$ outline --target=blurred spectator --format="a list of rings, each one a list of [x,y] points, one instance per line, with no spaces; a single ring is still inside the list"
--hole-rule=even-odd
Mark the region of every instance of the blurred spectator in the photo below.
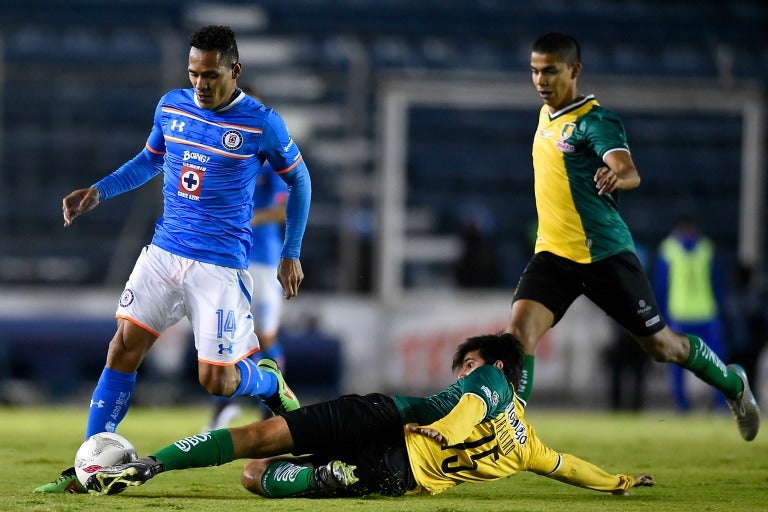
[[[714,353],[721,359],[725,359],[725,348],[722,317],[724,310],[724,289],[722,275],[716,256],[716,250],[714,242],[704,235],[696,219],[692,215],[684,214],[678,218],[672,232],[660,243],[654,271],[654,287],[659,309],[669,325],[674,330],[696,335],[706,340]],[[674,402],[679,410],[688,411],[691,406],[685,383],[686,376],[682,368],[676,365],[669,365]],[[719,391],[714,390],[714,406],[726,408],[725,398]]]
[[[500,267],[498,250],[493,236],[495,232],[495,219],[489,209],[480,203],[473,202],[463,206],[460,211],[460,234],[462,250],[455,269],[455,274],[457,285],[462,288],[483,287],[493,287],[499,285]]]

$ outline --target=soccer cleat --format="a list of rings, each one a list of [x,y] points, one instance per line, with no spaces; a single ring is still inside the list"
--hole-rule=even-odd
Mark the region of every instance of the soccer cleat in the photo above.
[[[354,475],[354,471],[357,466],[347,464],[338,460],[334,460],[323,466],[318,467],[314,469],[314,474],[319,490],[346,488],[359,481],[359,478]]]
[[[257,366],[260,370],[274,374],[277,378],[278,388],[276,393],[270,397],[263,400],[274,415],[298,409],[300,406],[299,401],[286,383],[277,363],[272,359],[264,358],[258,361]]]
[[[736,420],[739,432],[744,440],[749,441],[753,440],[756,436],[758,432],[760,424],[760,410],[753,394],[751,391],[745,371],[739,364],[732,364],[727,366],[728,369],[736,373],[743,382],[743,390],[737,397],[726,400],[733,413]]]
[[[74,467],[70,467],[62,472],[58,478],[52,482],[39,486],[32,491],[35,493],[86,493],[86,489],[82,485],[77,478]]]
[[[141,485],[158,474],[164,471],[164,466],[154,457],[150,456],[141,458],[129,463],[104,467],[88,478],[86,482],[86,488],[89,493],[97,495],[107,495],[120,493],[128,487]]]

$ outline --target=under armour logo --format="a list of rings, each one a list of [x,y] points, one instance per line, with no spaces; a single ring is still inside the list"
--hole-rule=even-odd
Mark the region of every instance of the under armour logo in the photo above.
[[[185,122],[174,119],[172,122],[171,127],[171,131],[175,131],[178,130],[179,132],[183,132],[183,128],[185,124]]]
[[[226,347],[222,344],[219,344],[218,354],[223,354],[225,350],[226,351],[231,355],[233,354],[233,345],[234,344],[230,343]]]
[[[90,402],[90,407],[93,407],[94,405],[98,408],[103,408],[105,402],[103,400],[99,400],[95,402],[92,399]]]

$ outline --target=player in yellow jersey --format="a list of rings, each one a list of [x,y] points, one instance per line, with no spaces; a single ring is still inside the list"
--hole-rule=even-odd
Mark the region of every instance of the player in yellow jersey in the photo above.
[[[640,177],[632,158],[622,122],[616,114],[600,105],[594,96],[581,94],[577,84],[583,68],[576,39],[564,34],[550,32],[533,43],[530,66],[533,83],[543,102],[532,148],[538,227],[534,253],[520,279],[514,294],[507,331],[520,341],[525,354],[521,384],[516,390],[521,399],[528,400],[532,388],[535,347],[546,331],[558,322],[575,299],[583,294],[625,328],[647,353],[657,361],[678,364],[724,394],[735,416],[740,434],[747,441],[753,440],[759,430],[760,413],[743,368],[737,365],[726,366],[700,337],[672,332],[661,316],[651,287],[636,256],[631,234],[618,211],[618,192],[639,187]]]
[[[365,395],[347,395],[332,401],[311,405],[245,427],[219,430],[187,437],[149,456],[127,464],[103,468],[88,480],[87,488],[94,493],[113,494],[133,485],[140,485],[163,471],[224,464],[238,458],[255,458],[244,467],[241,482],[249,491],[268,497],[281,497],[326,494],[338,496],[356,496],[373,493],[394,496],[417,492],[436,494],[461,483],[492,481],[522,471],[529,471],[580,487],[623,495],[632,487],[655,485],[650,475],[611,474],[575,456],[555,451],[542,442],[524,418],[524,402],[515,396],[513,386],[519,383],[523,355],[518,342],[510,334],[474,336],[461,344],[454,355],[453,368],[459,371],[458,381],[441,392],[426,398],[375,394]],[[302,457],[273,457],[288,453],[313,455]]]

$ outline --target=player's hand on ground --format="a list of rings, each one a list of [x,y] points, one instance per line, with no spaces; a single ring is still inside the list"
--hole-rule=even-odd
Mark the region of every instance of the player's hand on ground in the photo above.
[[[633,487],[639,487],[643,486],[647,487],[651,487],[655,485],[655,479],[650,475],[643,474],[634,476],[634,482]],[[620,490],[611,492],[615,495],[621,495],[625,496],[630,493]]]
[[[635,480],[634,487],[645,486],[650,487],[654,486],[656,482],[655,482],[654,478],[650,475],[645,474],[635,475]]]
[[[99,191],[95,188],[91,187],[86,189],[79,189],[72,192],[63,199],[63,208],[64,226],[67,227],[71,225],[75,218],[95,208],[99,203]]]
[[[447,446],[447,441],[441,433],[434,429],[419,426],[415,424],[410,423],[405,425],[405,429],[410,432],[430,438],[438,442],[442,446]]]
[[[300,284],[303,280],[304,276],[300,260],[296,259],[281,258],[278,267],[277,278],[283,289],[285,299],[289,300],[297,295]]]

